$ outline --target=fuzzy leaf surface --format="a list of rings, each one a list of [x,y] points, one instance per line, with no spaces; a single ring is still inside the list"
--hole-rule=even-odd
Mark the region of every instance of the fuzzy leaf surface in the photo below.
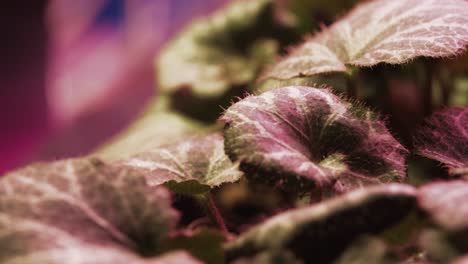
[[[247,177],[261,181],[284,186],[303,187],[308,191],[311,183],[324,188],[332,187],[334,191],[341,192],[364,185],[396,181],[402,181],[405,177],[404,164],[407,150],[394,139],[383,123],[375,114],[363,107],[353,105],[336,96],[328,90],[301,86],[289,86],[266,92],[258,96],[250,96],[230,107],[220,119],[225,122],[225,150],[232,160],[240,161],[242,170],[246,172]]]
[[[418,198],[421,208],[427,212],[435,223],[445,229],[450,231],[467,230],[468,228],[468,207],[466,202],[468,197],[468,182],[459,180],[454,181],[430,183],[422,187],[419,191]]]
[[[275,39],[282,34],[282,26],[275,20],[273,12],[273,1],[269,0],[234,1],[227,6],[208,17],[196,21],[177,36],[160,55],[156,62],[159,86],[164,93],[172,93],[182,88],[188,88],[192,93],[201,97],[219,97],[234,86],[244,85],[255,79],[264,64],[274,58],[279,46]]]
[[[273,217],[260,224],[255,226],[226,246],[228,258],[233,259],[247,255],[252,255],[259,251],[272,250],[280,251],[284,249],[291,250],[299,258],[308,263],[328,263],[335,258],[353,241],[361,235],[369,233],[377,233],[394,224],[403,218],[416,207],[416,191],[412,186],[397,184],[389,184],[385,185],[369,187],[353,191],[313,206],[290,210]]]
[[[417,153],[423,156],[439,161],[449,168],[449,173],[453,175],[464,176],[468,177],[468,108],[464,107],[452,107],[444,109],[433,114],[430,118],[426,120],[424,126],[415,134],[415,148]]]
[[[136,170],[145,175],[150,186],[155,186],[164,184],[171,189],[179,193],[192,194],[204,193],[215,187],[227,182],[234,182],[238,180],[242,177],[242,172],[238,170],[238,163],[233,163],[224,152],[224,141],[221,134],[216,133],[211,135],[189,139],[176,144],[166,146],[138,154],[132,157],[121,161],[123,165]]]
[[[294,77],[329,72],[346,71],[346,65],[365,66],[371,66],[380,63],[401,64],[420,56],[431,57],[444,57],[457,55],[464,51],[468,42],[468,2],[463,0],[419,0],[397,1],[376,0],[363,3],[354,8],[350,13],[335,23],[329,28],[316,35],[294,50],[265,74],[264,78],[286,79]]]
[[[149,188],[146,184],[144,177],[124,168],[116,168],[103,163],[98,160],[82,158],[59,161],[51,163],[38,163],[10,173],[4,176],[0,182],[0,263],[49,263],[75,263],[79,264],[90,263],[171,263],[175,261],[160,261],[157,257],[145,259],[142,255],[153,256],[178,221],[178,213],[171,207],[169,193],[163,188]],[[193,259],[183,252],[180,260]],[[198,263],[194,260],[188,263]]]

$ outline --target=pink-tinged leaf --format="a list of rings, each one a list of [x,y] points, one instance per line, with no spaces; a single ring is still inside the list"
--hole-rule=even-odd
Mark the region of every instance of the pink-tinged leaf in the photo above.
[[[250,96],[230,107],[220,119],[226,123],[224,132],[226,152],[231,159],[240,162],[241,169],[246,172],[246,176],[256,180],[286,186],[291,185],[295,188],[301,187],[309,191],[312,183],[321,188],[333,187],[334,191],[340,192],[364,185],[396,181],[402,181],[405,177],[405,158],[408,151],[394,139],[385,126],[374,113],[361,106],[354,106],[334,95],[328,90],[302,86],[289,86],[266,92],[258,96]]]
[[[401,64],[420,56],[431,57],[445,57],[460,54],[466,48],[468,41],[468,2],[463,0],[412,0],[398,1],[374,0],[359,5],[347,15],[291,52],[291,53],[264,75],[264,78],[278,78],[283,79],[300,76],[336,71],[347,71],[344,65],[371,66],[380,63]]]
[[[117,168],[93,159],[74,159],[47,163],[38,163],[8,174],[0,181],[0,263],[75,263],[79,264],[92,263],[167,263],[154,257],[145,259],[140,256],[154,256],[161,247],[169,232],[176,226],[178,213],[171,207],[169,194],[165,189],[148,187],[143,176],[124,168]],[[190,260],[184,253],[181,260]]]
[[[411,186],[399,184],[388,184],[384,185],[369,187],[353,191],[313,206],[290,210],[273,217],[247,231],[226,246],[228,259],[234,259],[244,256],[252,255],[258,252],[270,250],[291,250],[295,256],[303,260],[307,263],[329,263],[341,253],[350,243],[363,234],[376,234],[398,222],[416,208],[416,190]]]
[[[224,141],[221,134],[214,134],[206,136],[197,137],[174,144],[141,153],[119,162],[124,166],[133,169],[146,176],[147,181],[150,186],[157,186],[165,183],[167,187],[179,193],[194,194],[203,193],[208,191],[212,188],[228,182],[234,182],[238,180],[242,177],[242,172],[238,170],[238,163],[233,163],[227,156],[224,151]]]
[[[457,259],[452,263],[454,264],[468,264],[468,255],[464,255],[466,256],[463,256]]]
[[[468,199],[468,182],[459,180],[455,181],[443,182],[437,182],[425,185],[419,190],[418,199],[421,208],[427,212],[433,221],[439,226],[447,230],[452,231],[464,230],[468,229],[468,207],[466,202]]]
[[[439,161],[449,168],[449,173],[455,176],[468,176],[468,108],[464,107],[452,107],[441,110],[435,113],[429,118],[425,122],[422,128],[415,134],[415,148],[417,153],[423,156]]]

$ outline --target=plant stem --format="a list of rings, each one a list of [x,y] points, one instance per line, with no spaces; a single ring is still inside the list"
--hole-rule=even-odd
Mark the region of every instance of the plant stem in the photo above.
[[[356,99],[359,99],[360,95],[359,92],[360,78],[361,78],[359,69],[355,68],[353,68],[349,73],[349,75],[347,77],[347,81],[346,86],[347,84],[347,90],[346,92],[348,97]]]
[[[210,192],[206,194],[198,197],[200,198],[198,199],[212,219],[224,233],[228,234],[229,232],[225,224],[225,222],[219,210],[216,205],[212,196]]]
[[[432,106],[433,88],[433,78],[434,70],[433,66],[429,63],[427,63],[425,69],[425,79],[423,89],[423,99],[424,115],[430,115],[432,111],[433,105]]]

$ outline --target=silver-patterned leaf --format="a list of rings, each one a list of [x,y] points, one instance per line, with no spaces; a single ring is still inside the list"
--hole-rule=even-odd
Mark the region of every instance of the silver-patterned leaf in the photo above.
[[[468,41],[468,2],[463,0],[410,0],[400,1],[374,0],[358,5],[347,15],[297,48],[264,75],[263,78],[269,78],[286,79],[294,77],[329,72],[346,71],[345,65],[370,66],[382,63],[401,64],[420,56],[431,57],[445,57],[460,54],[466,48]]]
[[[340,192],[364,185],[395,181],[402,181],[405,177],[405,158],[408,151],[394,139],[380,119],[372,112],[361,106],[354,106],[334,95],[329,90],[300,86],[291,86],[269,91],[257,96],[248,97],[230,107],[220,119],[226,123],[224,132],[225,136],[225,149],[230,158],[241,163],[241,169],[245,171],[247,177],[264,182],[286,186],[290,185],[294,188],[302,187],[309,191],[311,182],[319,187],[332,187],[335,191]]]
[[[177,223],[178,213],[171,207],[169,193],[163,188],[149,188],[146,184],[144,177],[124,168],[117,168],[103,163],[96,159],[87,159],[83,158],[35,164],[5,175],[0,182],[0,263],[18,263],[25,264],[45,263],[49,264],[68,263],[78,264],[93,263],[172,263],[163,259],[151,258],[145,259],[141,256],[151,256],[155,254],[167,236]],[[182,254],[182,259],[189,259],[186,255]]]
[[[145,175],[150,186],[155,186],[163,184],[176,192],[188,194],[195,194],[207,192],[212,188],[228,182],[234,182],[238,180],[242,177],[242,173],[238,169],[238,163],[233,163],[227,156],[224,151],[224,141],[221,134],[216,134],[188,139],[179,143],[158,148],[150,151],[143,152],[127,159],[120,161],[122,165],[136,170]]]

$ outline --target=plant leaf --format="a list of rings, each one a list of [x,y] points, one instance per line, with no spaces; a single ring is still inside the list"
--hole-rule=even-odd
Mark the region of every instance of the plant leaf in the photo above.
[[[452,263],[454,264],[467,264],[468,262],[468,255],[465,255],[457,259]]]
[[[375,114],[363,107],[357,107],[340,99],[328,90],[309,87],[292,86],[269,91],[257,96],[251,96],[231,106],[220,119],[225,122],[225,149],[230,158],[241,163],[241,169],[246,172],[246,176],[258,180],[286,186],[290,184],[295,188],[299,185],[310,191],[307,185],[311,182],[320,187],[330,187],[339,192],[363,185],[395,181],[401,181],[405,178],[404,165],[407,150],[396,141],[387,130],[383,122],[378,119]]]
[[[170,238],[163,246],[162,251],[165,252],[167,251],[172,252],[178,249],[182,249],[187,250],[190,254],[203,261],[203,263],[210,264],[215,264],[224,263],[224,252],[222,246],[225,239],[224,235],[217,231],[208,229],[202,230],[204,229],[193,232],[191,231],[187,231]]]
[[[460,256],[462,251],[459,249],[450,234],[439,229],[434,229],[428,228],[422,232],[418,239],[418,247],[422,249],[426,254],[428,259],[432,260],[435,263],[453,263],[453,260]]]
[[[285,249],[290,250],[299,258],[308,263],[328,263],[335,258],[355,239],[362,234],[371,233],[377,233],[394,224],[403,218],[416,207],[416,191],[412,186],[397,184],[384,185],[369,187],[353,191],[313,206],[287,211],[271,218],[251,229],[226,245],[228,259],[233,259],[243,256],[252,255],[259,251],[270,250],[280,251]]]
[[[364,235],[355,240],[340,256],[333,264],[358,264],[362,263],[375,264],[390,264],[391,262],[385,258],[388,250],[387,245],[381,240],[375,237]]]
[[[95,155],[105,160],[112,161],[128,157],[135,154],[152,149],[159,146],[173,143],[185,137],[206,132],[207,129],[203,127],[203,124],[173,111],[168,111],[167,100],[164,96],[158,96],[157,100],[150,104],[145,112],[128,128],[123,132],[118,135],[96,151]]]
[[[66,160],[49,163],[38,163],[8,174],[0,182],[0,263],[7,263],[122,263],[160,263],[156,258],[144,260],[140,255],[152,256],[162,244],[168,233],[175,227],[179,214],[171,208],[169,193],[163,188],[149,188],[146,184],[143,176],[124,168],[118,168],[107,165],[96,159],[82,159]]]
[[[453,107],[444,109],[433,114],[430,118],[426,120],[424,126],[415,134],[415,148],[417,153],[421,155],[438,161],[446,165],[449,169],[449,173],[453,175],[464,176],[468,177],[468,108],[460,107]]]
[[[215,187],[227,182],[234,182],[240,179],[242,174],[238,169],[238,163],[231,162],[224,152],[224,142],[221,134],[216,133],[211,135],[189,139],[176,144],[141,153],[134,156],[128,159],[122,160],[121,164],[137,170],[146,175],[147,181],[150,186],[156,186],[162,184],[177,192],[187,194],[197,194],[206,192]]]
[[[420,188],[418,196],[420,207],[427,212],[435,223],[446,230],[453,231],[468,230],[468,207],[466,204],[466,200],[468,196],[468,182],[459,180],[454,181],[430,183]]]
[[[262,66],[274,58],[278,50],[278,45],[275,39],[280,38],[285,32],[285,28],[275,19],[273,9],[273,1],[269,0],[235,1],[223,9],[210,16],[194,22],[175,38],[160,55],[156,62],[159,86],[163,93],[172,93],[180,89],[187,88],[194,94],[203,97],[219,97],[234,86],[244,85],[254,80]]]
[[[468,43],[468,2],[461,0],[419,0],[397,1],[373,0],[359,5],[344,17],[294,50],[285,58],[266,73],[262,78],[274,78],[285,79],[300,76],[339,71],[346,71],[345,65],[370,66],[382,63],[401,64],[420,56],[431,57],[445,57],[462,53]]]

